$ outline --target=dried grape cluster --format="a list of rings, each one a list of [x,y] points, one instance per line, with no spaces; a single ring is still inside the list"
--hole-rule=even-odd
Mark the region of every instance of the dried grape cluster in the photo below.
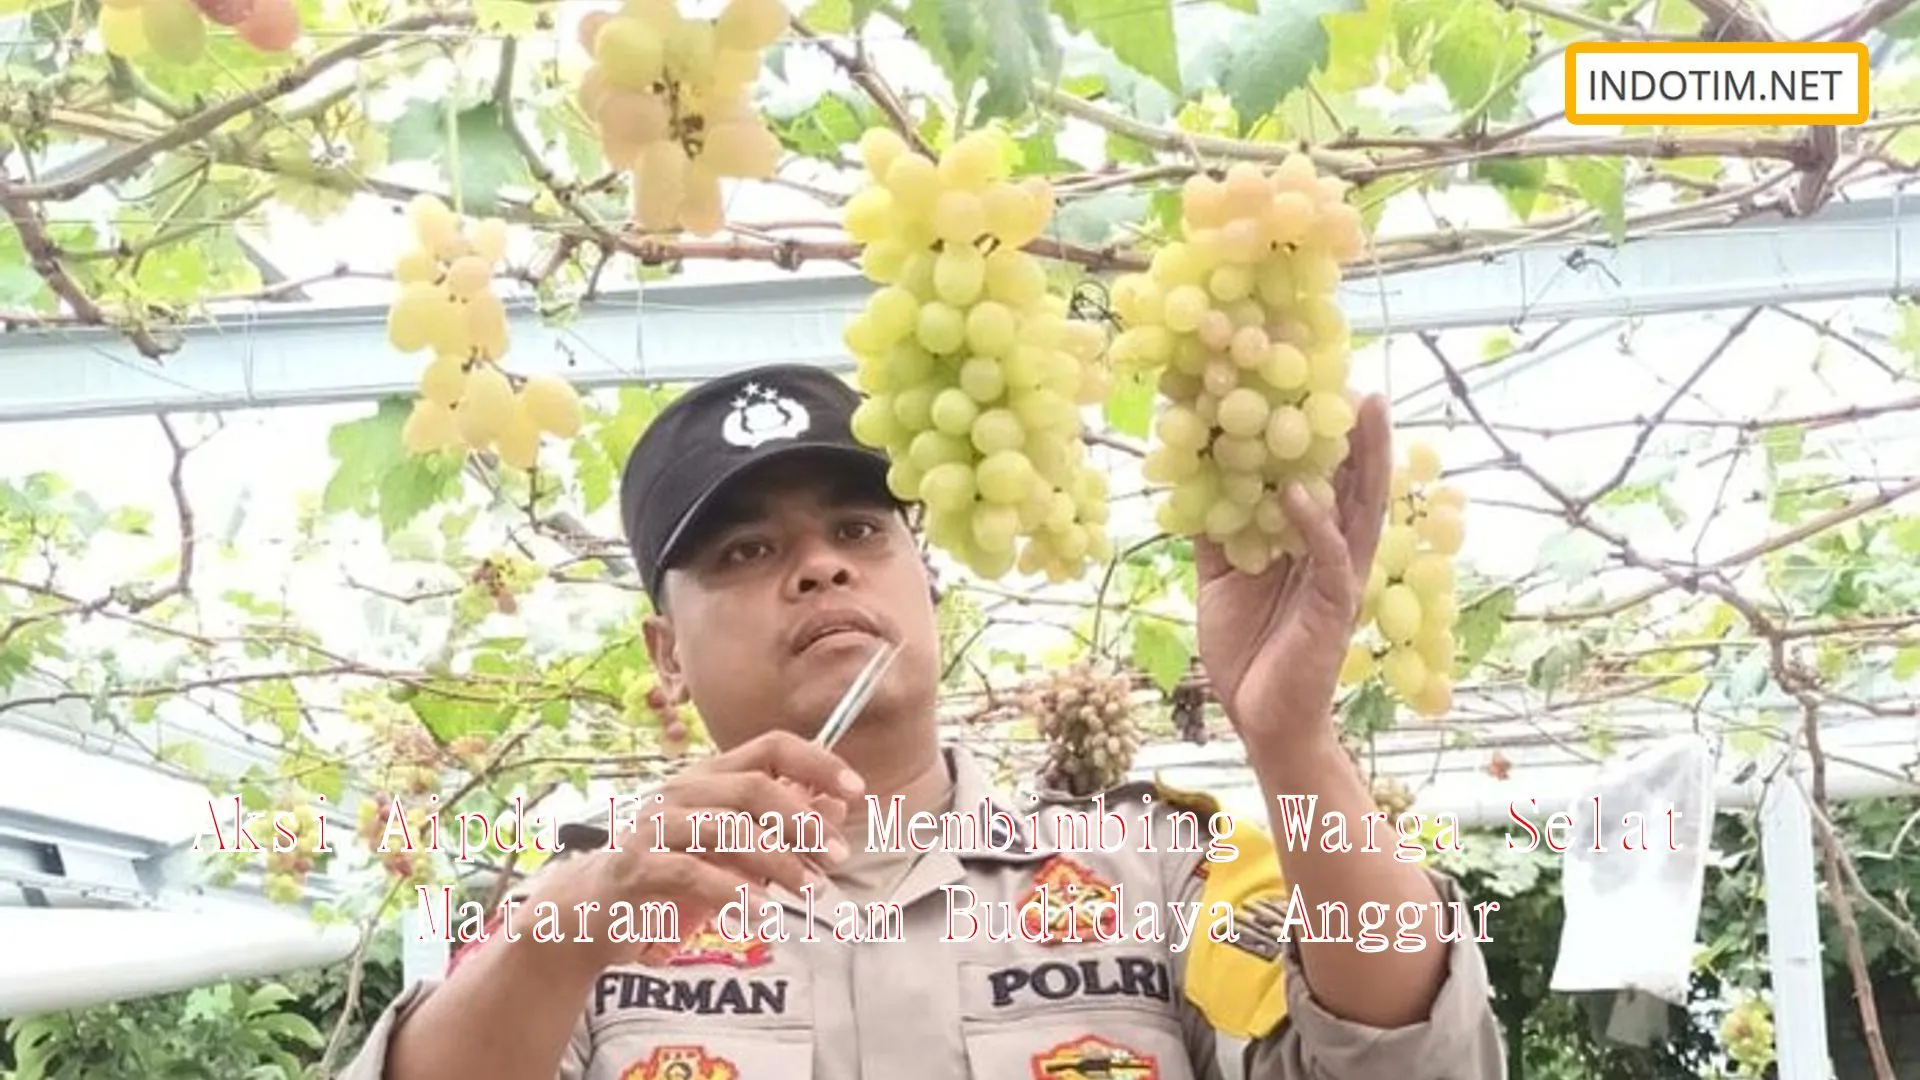
[[[1198,745],[1205,745],[1210,737],[1205,713],[1206,693],[1197,683],[1183,683],[1175,687],[1170,696],[1172,723],[1177,733],[1183,740]]]
[[[580,108],[593,123],[608,164],[632,175],[633,217],[644,231],[685,231],[708,236],[723,228],[725,217],[721,186],[722,178],[765,178],[773,175],[781,147],[752,106],[747,95],[759,73],[763,51],[782,35],[790,19],[782,0],[731,0],[716,19],[683,16],[672,0],[627,0],[617,12],[595,12],[582,19],[579,41],[594,58],[578,89]]]
[[[862,269],[879,287],[846,326],[845,341],[856,359],[858,385],[868,396],[853,417],[854,436],[891,457],[890,486],[897,497],[925,504],[929,539],[981,576],[993,580],[1013,570],[1064,582],[1110,556],[1106,478],[1087,463],[1080,406],[1104,401],[1110,387],[1101,329],[1069,318],[1066,299],[1051,291],[1041,262],[1021,249],[1044,231],[1055,206],[1052,188],[1041,178],[1011,181],[998,137],[982,130],[960,137],[934,159],[915,151],[889,128],[867,130],[859,143],[868,182],[845,206],[844,227],[863,246]]]
[[[1430,717],[1444,715],[1452,706],[1452,673],[1456,657],[1454,628],[1458,620],[1454,560],[1464,541],[1464,493],[1440,482],[1441,460],[1428,444],[1415,443],[1392,476],[1389,514],[1378,545],[1362,609],[1362,624],[1351,645],[1341,675],[1343,683],[1360,683],[1377,672],[1388,688],[1418,714]]]
[[[1173,534],[1208,537],[1221,544],[1228,562],[1242,571],[1258,574],[1282,554],[1299,554],[1305,547],[1279,499],[1283,485],[1298,482],[1313,500],[1330,507],[1335,496],[1329,477],[1346,457],[1356,416],[1347,388],[1350,340],[1347,320],[1334,299],[1344,264],[1359,255],[1365,241],[1362,219],[1344,199],[1344,181],[1317,173],[1309,157],[1293,153],[1272,169],[1237,162],[1220,179],[1203,173],[1190,177],[1182,192],[1182,235],[1156,252],[1147,271],[1117,278],[1110,298],[1123,329],[1112,344],[1113,361],[1118,369],[1156,376],[1164,405],[1156,419],[1153,448],[1142,468],[1147,481],[1169,489],[1157,510],[1159,524]]]
[[[424,453],[459,447],[494,452],[509,466],[529,470],[535,463],[542,434],[571,439],[581,427],[581,403],[575,389],[560,377],[544,373],[515,381],[497,365],[509,348],[508,312],[493,287],[496,268],[504,256],[508,235],[503,221],[487,218],[466,229],[459,215],[435,196],[422,194],[409,203],[407,213],[417,244],[399,258],[394,271],[398,291],[388,313],[388,341],[403,354],[428,350],[434,355],[420,376],[420,394],[402,432],[409,452]]]
[[[1124,780],[1141,741],[1134,725],[1130,700],[1131,682],[1124,674],[1100,671],[1091,662],[1084,661],[1052,674],[1021,693],[1020,708],[1034,720],[1049,749],[1040,779],[1044,785],[1076,795],[1089,795],[1112,788]]]
[[[301,34],[302,22],[292,0],[102,0],[98,26],[103,46],[109,54],[131,61],[150,56],[171,64],[187,64],[201,60],[205,55],[209,23],[233,29],[237,36],[261,53],[282,53],[291,49]]]

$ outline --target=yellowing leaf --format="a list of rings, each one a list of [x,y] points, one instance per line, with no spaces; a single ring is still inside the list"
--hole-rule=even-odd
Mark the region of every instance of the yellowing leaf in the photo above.
[[[540,5],[522,0],[474,0],[474,10],[479,29],[512,37],[532,32],[537,27]]]
[[[1383,51],[1390,37],[1392,26],[1391,0],[1365,0],[1363,10],[1334,12],[1320,16],[1331,44],[1326,65],[1319,83],[1322,89],[1332,92],[1355,90],[1373,85],[1378,80]]]
[[[1654,10],[1653,28],[1660,32],[1687,35],[1697,34],[1705,24],[1705,16],[1691,0],[1657,0]]]
[[[1562,160],[1560,164],[1569,182],[1592,207],[1599,211],[1615,244],[1623,241],[1625,228],[1624,185],[1624,160],[1617,157],[1584,157]]]
[[[1444,85],[1454,106],[1463,112],[1484,108],[1492,115],[1503,116],[1510,110],[1516,98],[1508,80],[1528,63],[1532,50],[1524,15],[1497,7],[1491,0],[1457,0],[1433,39],[1430,63],[1434,73]]]
[[[1148,616],[1139,616],[1134,619],[1131,650],[1133,663],[1148,674],[1163,692],[1171,692],[1188,670],[1192,656],[1192,647],[1173,624]]]
[[[853,10],[848,0],[816,0],[805,9],[802,20],[810,29],[823,33],[841,34],[850,32],[853,28]]]

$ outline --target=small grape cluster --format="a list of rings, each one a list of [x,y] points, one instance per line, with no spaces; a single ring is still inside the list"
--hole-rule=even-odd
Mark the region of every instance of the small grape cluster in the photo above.
[[[685,756],[690,746],[691,730],[681,706],[670,699],[665,690],[655,679],[635,679],[628,684],[622,698],[626,719],[633,725],[651,724],[658,727],[660,746],[663,753],[671,757]]]
[[[581,429],[581,404],[575,388],[556,375],[541,374],[519,380],[519,386],[498,366],[509,346],[507,309],[493,287],[495,271],[505,253],[507,233],[504,221],[488,218],[466,230],[459,215],[433,194],[415,196],[406,210],[417,244],[399,258],[394,273],[399,288],[386,320],[389,342],[402,354],[430,350],[434,356],[421,373],[418,398],[403,429],[403,441],[411,453],[429,453],[463,446],[478,451],[492,450],[510,467],[529,470],[535,463],[542,433],[569,439]]]
[[[404,800],[399,818],[406,824],[404,833],[399,822],[393,820],[394,797],[380,792],[361,804],[356,831],[357,838],[393,878],[410,881],[424,881],[430,876],[430,842],[435,838],[430,817],[436,811],[432,805],[421,799]],[[438,838],[443,846],[447,841],[444,832]],[[383,852],[379,850],[384,843],[388,849]],[[414,847],[408,851],[409,839]]]
[[[205,54],[209,23],[231,28],[243,41],[262,53],[285,53],[298,41],[302,28],[301,19],[292,0],[102,0],[98,26],[103,46],[110,55],[133,61],[149,56],[171,64],[188,64],[201,60]]]
[[[1072,794],[1086,796],[1110,789],[1125,779],[1141,740],[1134,726],[1130,700],[1131,682],[1124,674],[1100,671],[1091,662],[1083,661],[1051,674],[1019,695],[1022,712],[1033,718],[1049,749],[1040,777],[1043,785]]]
[[[484,557],[472,570],[456,603],[463,620],[475,623],[491,611],[512,615],[519,611],[518,598],[547,573],[537,562],[511,552]]]
[[[1340,676],[1345,683],[1361,683],[1377,672],[1389,689],[1417,713],[1431,718],[1443,715],[1452,707],[1452,674],[1456,656],[1454,628],[1458,620],[1454,560],[1464,541],[1464,493],[1440,482],[1442,461],[1430,445],[1416,442],[1393,474],[1388,518],[1381,534],[1361,611],[1362,625],[1351,645]]]
[[[1208,744],[1210,737],[1205,713],[1206,693],[1198,683],[1182,683],[1176,687],[1170,695],[1172,723],[1177,734],[1185,741],[1198,745]]]
[[[1761,999],[1749,997],[1733,1008],[1723,1019],[1719,1032],[1720,1043],[1740,1071],[1739,1076],[1761,1077],[1775,1058],[1775,1032],[1770,1008]]]
[[[1411,792],[1403,782],[1393,776],[1382,774],[1374,776],[1370,784],[1372,797],[1378,810],[1387,814],[1389,823],[1396,822],[1401,815],[1412,808],[1414,800]]]
[[[1346,458],[1356,415],[1347,390],[1350,338],[1347,320],[1334,299],[1344,263],[1359,255],[1365,240],[1360,215],[1344,200],[1345,182],[1318,174],[1309,157],[1295,152],[1269,171],[1242,161],[1217,178],[1201,172],[1187,180],[1182,193],[1182,237],[1157,250],[1147,270],[1122,276],[1113,283],[1111,304],[1123,327],[1111,346],[1115,367],[1155,377],[1163,401],[1142,475],[1167,491],[1157,510],[1158,524],[1172,534],[1210,537],[1236,569],[1258,574],[1283,554],[1300,554],[1305,545],[1279,499],[1283,484],[1297,483],[1322,506],[1333,506],[1332,472]]]
[[[446,754],[471,770],[477,771],[486,766],[493,750],[493,736],[482,732],[471,732],[456,737],[447,743]]]
[[[861,245],[864,274],[879,286],[847,326],[844,338],[857,363],[857,383],[868,396],[853,415],[853,433],[862,443],[888,453],[893,494],[925,505],[928,538],[983,578],[996,579],[1013,570],[1062,582],[1110,556],[1106,478],[1087,463],[1080,406],[1102,401],[1110,390],[1103,331],[1091,323],[1070,319],[1066,298],[1049,291],[1045,270],[1023,247],[1041,235],[1053,212],[1054,194],[1045,179],[1010,180],[998,138],[981,130],[954,141],[936,160],[914,150],[889,128],[872,128],[858,143],[869,182],[845,205],[844,228]]]
[[[442,748],[433,735],[417,722],[397,716],[376,732],[387,744],[386,766],[381,770],[380,781],[386,789],[400,791],[411,796],[423,796],[435,791],[440,781],[440,768],[444,761]]]
[[[316,859],[325,859],[327,855],[314,853],[321,837],[318,815],[310,802],[295,793],[287,793],[268,812],[276,825],[287,820],[282,814],[292,817],[287,827],[295,839],[290,851],[271,850],[267,851],[263,893],[268,899],[278,903],[293,903],[299,900],[308,877],[316,868]],[[269,846],[264,836],[259,839],[263,847]]]
[[[582,78],[578,101],[595,128],[608,164],[631,174],[634,218],[645,232],[683,230],[709,236],[724,227],[722,178],[766,178],[774,173],[781,146],[748,100],[748,91],[759,73],[763,51],[781,36],[790,19],[782,0],[731,0],[716,18],[691,18],[681,14],[672,0],[626,0],[618,12],[593,12],[582,20],[579,39],[594,61]]]

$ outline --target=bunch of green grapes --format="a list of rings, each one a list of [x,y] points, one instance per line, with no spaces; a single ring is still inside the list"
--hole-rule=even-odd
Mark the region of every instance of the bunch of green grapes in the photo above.
[[[1389,514],[1378,545],[1362,609],[1362,625],[1350,647],[1341,675],[1343,683],[1360,683],[1377,672],[1388,688],[1418,714],[1431,717],[1443,716],[1452,706],[1452,674],[1456,653],[1454,630],[1458,618],[1454,560],[1464,541],[1464,493],[1440,482],[1441,462],[1436,450],[1424,443],[1414,443],[1392,476]]]
[[[893,460],[888,483],[897,497],[925,504],[929,538],[985,579],[1014,570],[1060,582],[1077,576],[1093,561],[1109,559],[1107,480],[1086,461],[1080,406],[1101,401],[1108,392],[1104,334],[1094,324],[1068,319],[1066,299],[1051,292],[1041,263],[1021,248],[1040,236],[1053,212],[1051,185],[1039,178],[1011,181],[996,137],[973,132],[952,143],[936,161],[911,149],[890,129],[874,128],[859,141],[869,183],[846,204],[844,226],[863,246],[863,270],[879,287],[845,329],[845,341],[857,360],[857,384],[868,395],[852,418],[854,435]]]
[[[1154,445],[1142,468],[1149,483],[1170,489],[1157,508],[1157,521],[1171,534],[1208,537],[1221,545],[1230,564],[1247,573],[1259,573],[1283,554],[1299,554],[1305,545],[1279,501],[1284,485],[1295,482],[1325,507],[1334,503],[1330,475],[1349,453],[1348,436],[1357,418],[1347,388],[1350,340],[1347,320],[1334,299],[1344,263],[1358,256],[1365,241],[1360,214],[1344,201],[1344,182],[1317,174],[1309,158],[1295,153],[1270,170],[1238,162],[1220,178],[1198,173],[1183,186],[1183,235],[1156,252],[1147,271],[1120,276],[1110,296],[1123,328],[1111,347],[1116,368],[1157,377],[1163,405],[1156,419]]]
[[[1775,1034],[1771,1011],[1767,1004],[1758,998],[1748,997],[1726,1015],[1719,1030],[1721,1044],[1740,1071],[1739,1076],[1761,1077],[1775,1058]]]
[[[493,285],[496,268],[504,257],[508,234],[503,220],[487,219],[466,230],[458,214],[435,196],[422,193],[407,206],[417,245],[399,258],[394,273],[399,288],[388,315],[388,341],[403,354],[429,351],[434,355],[419,377],[420,395],[403,429],[403,440],[410,453],[427,453],[460,447],[494,452],[510,467],[529,470],[535,463],[542,433],[570,439],[581,427],[581,404],[576,390],[563,379],[548,373],[515,380],[498,365],[509,346],[508,314]]]
[[[284,53],[291,49],[300,36],[303,24],[292,0],[102,0],[98,26],[103,47],[109,54],[131,61],[152,57],[171,64],[189,64],[204,58],[209,23],[232,29],[238,37],[262,53]]]
[[[782,35],[790,19],[782,0],[731,0],[716,19],[683,16],[672,0],[626,0],[618,12],[593,12],[581,21],[580,41],[593,58],[579,88],[579,104],[594,126],[608,165],[631,174],[634,219],[646,231],[686,230],[704,237],[722,229],[725,216],[720,182],[724,178],[766,178],[773,174],[781,147],[750,103],[749,91],[759,73],[763,51]]]

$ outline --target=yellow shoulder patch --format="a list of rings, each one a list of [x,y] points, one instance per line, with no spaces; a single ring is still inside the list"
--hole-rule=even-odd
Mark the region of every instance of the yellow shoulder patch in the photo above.
[[[1187,998],[1216,1030],[1243,1039],[1256,1039],[1271,1033],[1287,1015],[1284,963],[1277,955],[1263,955],[1247,942],[1248,902],[1285,898],[1287,889],[1271,839],[1262,828],[1234,819],[1229,839],[1236,853],[1231,860],[1219,863],[1202,862],[1197,872],[1205,875],[1196,927],[1213,925],[1218,903],[1230,905],[1241,943],[1215,939],[1210,933],[1198,932],[1191,943],[1183,990]]]

